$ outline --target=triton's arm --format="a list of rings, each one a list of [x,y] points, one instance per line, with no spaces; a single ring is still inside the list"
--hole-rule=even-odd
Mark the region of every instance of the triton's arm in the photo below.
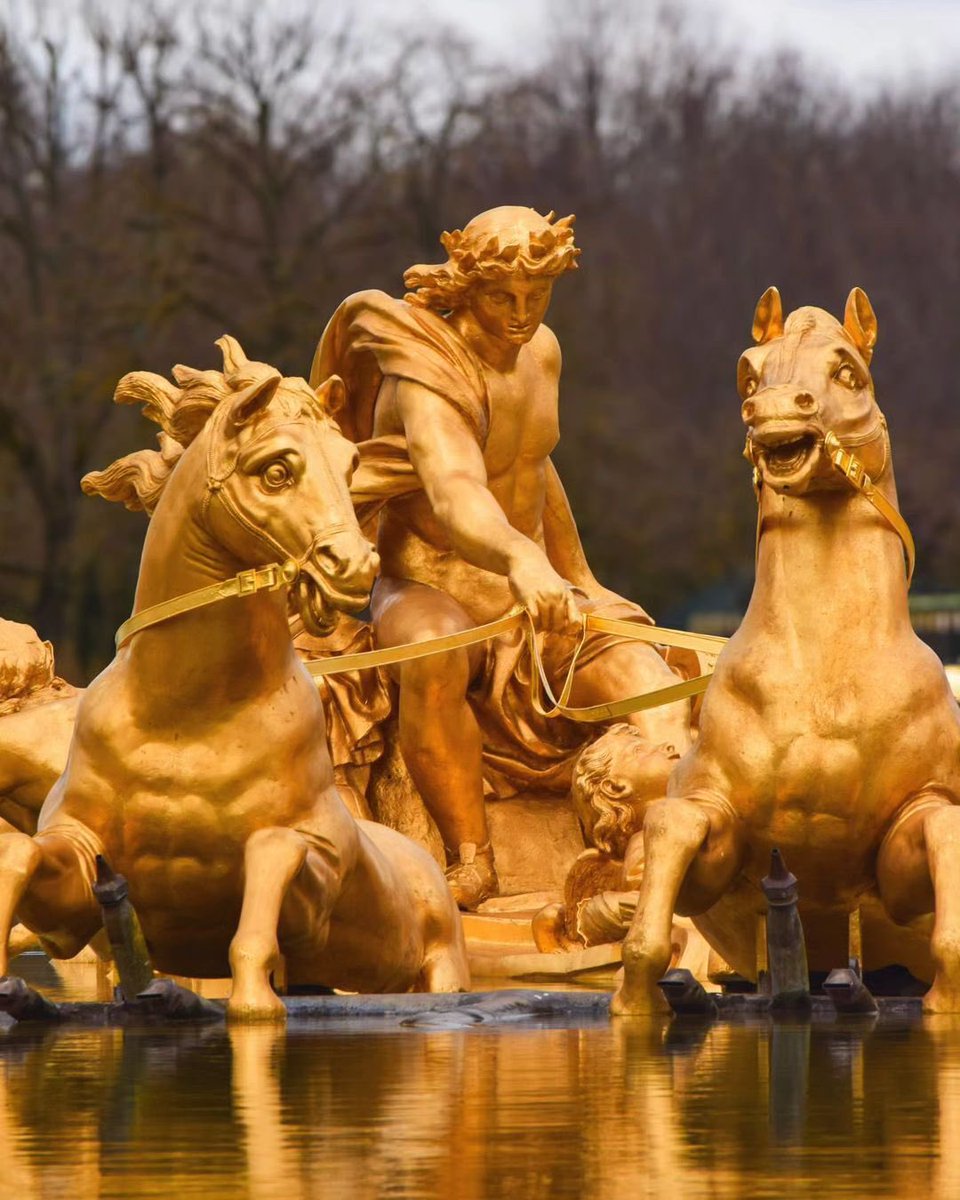
[[[475,566],[507,577],[516,600],[527,607],[536,622],[544,628],[559,629],[580,620],[571,594],[541,548],[511,525],[489,488],[482,453],[464,419],[440,396],[407,379],[397,382],[396,404],[406,435],[409,454],[434,513],[463,559]]]

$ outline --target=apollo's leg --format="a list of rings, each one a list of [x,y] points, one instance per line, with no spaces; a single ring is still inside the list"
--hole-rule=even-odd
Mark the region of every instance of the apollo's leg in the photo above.
[[[10,937],[15,914],[29,927],[40,933],[45,948],[57,957],[69,958],[77,954],[101,926],[100,910],[93,896],[88,873],[84,868],[85,857],[66,833],[49,831],[32,838],[19,832],[0,836],[0,977],[6,975],[9,963]]]
[[[931,911],[936,914],[930,948],[936,970],[933,985],[923,1000],[925,1012],[960,1013],[960,887],[960,806],[945,803],[918,811],[903,821],[885,841],[878,857],[877,875],[880,897],[893,921],[904,923]]]
[[[299,833],[289,828],[269,827],[255,832],[246,843],[244,861],[245,880],[240,920],[229,951],[233,985],[227,1008],[228,1018],[243,1021],[286,1020],[284,1004],[271,988],[270,975],[279,965],[280,952],[278,930],[282,905],[288,889],[305,863],[309,842]]]
[[[573,706],[585,706],[624,699],[631,696],[644,694],[682,682],[652,646],[637,642],[625,642],[608,647],[583,666],[577,668],[571,699]],[[671,747],[681,755],[690,747],[691,705],[689,699],[631,714],[623,719],[638,728],[653,744]]]
[[[409,771],[450,852],[455,853],[463,843],[485,846],[488,836],[482,785],[481,762],[482,741],[478,723],[466,697],[474,665],[468,650],[461,650],[406,663],[397,669],[400,683],[399,720],[400,748]],[[378,645],[389,646],[422,641],[471,629],[474,623],[458,603],[437,589],[411,582],[380,579],[374,592],[373,609]]]
[[[710,907],[728,889],[739,870],[740,854],[731,819],[716,808],[682,799],[664,799],[651,804],[644,819],[644,869],[634,919],[623,946],[624,977],[610,1007],[613,1015],[643,1015],[670,1011],[657,985],[669,965],[672,952],[672,923],[675,910],[691,916]]]

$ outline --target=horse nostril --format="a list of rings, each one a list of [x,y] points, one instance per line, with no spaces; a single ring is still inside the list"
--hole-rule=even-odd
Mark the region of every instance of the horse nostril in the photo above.
[[[749,423],[753,420],[755,413],[755,404],[751,401],[748,400],[743,402],[741,409],[742,418],[745,423]]]
[[[316,548],[314,554],[315,559],[322,572],[328,576],[335,578],[343,574],[347,565],[344,559],[335,553],[330,546],[324,545]]]
[[[795,398],[795,402],[798,408],[804,412],[811,412],[816,406],[816,400],[809,392],[801,392]]]

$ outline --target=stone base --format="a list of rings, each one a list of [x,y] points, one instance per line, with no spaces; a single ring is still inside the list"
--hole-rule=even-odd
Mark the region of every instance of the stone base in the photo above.
[[[490,801],[487,805],[487,817],[503,897],[538,892],[553,892],[560,896],[570,866],[585,847],[579,824],[568,797],[550,797],[518,796],[508,799]]]

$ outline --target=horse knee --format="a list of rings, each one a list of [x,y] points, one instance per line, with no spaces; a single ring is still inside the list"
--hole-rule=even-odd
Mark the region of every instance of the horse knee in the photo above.
[[[294,829],[280,826],[270,826],[254,831],[246,841],[245,856],[261,857],[266,856],[273,858],[280,857],[286,859],[305,858],[307,846],[302,834]]]
[[[0,836],[0,875],[10,875],[28,879],[36,872],[43,854],[33,838],[25,834],[15,832]]]
[[[933,881],[930,869],[927,841],[928,823],[940,810],[930,813],[918,812],[907,818],[883,844],[877,857],[876,878],[879,897],[890,919],[897,924],[906,924],[920,916],[933,911],[935,902]]]

